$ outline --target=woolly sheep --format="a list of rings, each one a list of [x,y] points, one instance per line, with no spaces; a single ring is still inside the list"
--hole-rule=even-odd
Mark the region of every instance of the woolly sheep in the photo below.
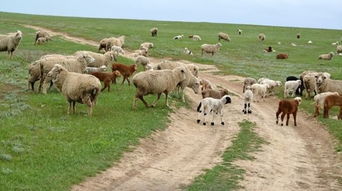
[[[316,93],[331,92],[338,92],[341,96],[342,94],[342,80],[332,80],[327,77],[324,73],[319,73],[319,74],[315,76],[317,88],[318,92]]]
[[[202,91],[209,89],[216,89],[216,87],[208,80],[204,79],[200,79],[201,92]]]
[[[188,37],[195,41],[201,41],[202,40],[200,36],[198,35],[191,35]]]
[[[88,63],[87,67],[100,67],[104,65],[107,67],[109,67],[110,66],[112,62],[117,60],[116,57],[115,53],[112,51],[107,52],[104,54],[97,53],[89,51],[78,51],[73,54],[76,56],[78,56],[87,55],[95,59],[95,61],[91,63]]]
[[[147,57],[143,56],[138,56],[135,61],[136,64],[138,65],[142,65],[145,71],[146,69],[147,71],[147,66],[150,62],[150,61]]]
[[[91,74],[89,73],[98,72],[105,72],[107,70],[107,66],[103,65],[100,67],[86,67],[84,73]]]
[[[216,43],[218,44],[205,44],[201,45],[201,47],[202,55],[201,53],[202,57],[204,52],[205,52],[209,54],[212,54],[212,57],[220,48],[221,46],[222,48],[222,44],[220,43]]]
[[[219,33],[218,34],[218,40],[220,41],[222,39],[226,41],[230,41],[231,40],[228,34],[226,33],[221,32]]]
[[[331,60],[333,58],[334,54],[335,53],[331,52],[327,54],[321,54],[318,58],[318,59],[323,60]]]
[[[297,45],[295,43],[291,43],[291,47],[292,46],[296,47]]]
[[[300,76],[300,80],[301,80],[304,87],[303,90],[305,89],[307,93],[306,96],[306,97],[310,97],[311,96],[311,92],[315,93],[315,94],[319,93],[317,89],[316,80],[315,76],[316,76],[321,73],[318,72],[310,71],[303,71]],[[330,78],[331,75],[329,73],[325,72],[324,72],[320,74],[323,74],[326,78]]]
[[[267,91],[269,87],[269,85],[267,84],[253,84],[251,87],[251,89],[255,97],[258,97],[258,99],[255,99],[253,100],[258,102],[261,100],[259,99],[264,99],[266,97]]]
[[[183,50],[184,54],[190,55],[193,55],[193,52],[187,48],[184,48],[184,52]]]
[[[284,87],[284,98],[286,98],[291,95],[292,96],[294,96],[296,91],[301,84],[301,80],[298,80],[294,81],[289,81],[285,82]]]
[[[57,88],[66,98],[69,103],[68,114],[72,112],[75,113],[75,105],[77,101],[82,104],[86,104],[88,107],[88,116],[91,116],[94,105],[96,105],[96,100],[101,88],[101,84],[99,80],[94,76],[87,74],[81,74],[72,72],[68,72],[68,70],[62,66],[57,63],[48,74],[48,77],[52,79],[53,82]]]
[[[162,62],[157,65],[157,69],[160,70],[169,69],[173,69],[177,67],[184,66],[196,77],[198,77],[199,67],[193,64],[185,64],[174,62],[162,61],[164,62]]]
[[[178,84],[186,79],[185,71],[185,67],[178,67],[172,70],[157,70],[141,72],[137,74],[133,77],[133,83],[136,88],[136,94],[133,103],[133,109],[136,108],[136,102],[138,98],[143,102],[146,107],[154,107],[159,99],[163,92],[166,96],[166,105],[169,106],[168,101],[168,94],[176,88]],[[144,100],[143,96],[147,95],[150,94],[157,94],[157,100],[150,105]]]
[[[253,100],[253,93],[250,86],[247,86],[245,91],[244,94],[244,106],[243,113],[246,114],[248,113],[249,114],[253,113],[252,112],[251,107],[251,103]]]
[[[110,50],[113,45],[114,47],[114,45],[122,48],[123,44],[124,46],[125,40],[125,36],[121,36],[119,37],[115,37],[105,38],[100,41],[99,50],[104,49],[105,51],[109,51]]]
[[[274,88],[282,85],[281,81],[276,81],[266,78],[260,78],[258,81],[258,83],[262,84],[266,84],[268,85],[267,94],[268,95],[273,95],[274,93]]]
[[[120,47],[115,45],[111,47],[111,51],[113,51],[116,56],[120,55],[120,54],[124,55],[125,53],[123,49]]]
[[[45,37],[39,37],[36,42],[36,44],[40,45],[44,43],[48,42],[49,39]]]
[[[264,33],[260,33],[258,36],[258,38],[260,41],[264,41],[266,39],[266,35]]]
[[[323,92],[325,93],[321,93],[314,96],[315,106],[315,110],[314,117],[317,117],[319,114],[319,110],[324,108],[324,102],[326,97],[330,95],[339,95],[338,92]]]
[[[11,59],[13,55],[13,53],[17,48],[20,43],[20,42],[22,38],[22,32],[18,30],[18,31],[14,33],[10,33],[6,35],[0,35],[0,52],[3,51],[7,51]]]
[[[243,86],[243,94],[245,91],[247,86],[251,86],[256,83],[257,83],[256,79],[248,77],[244,79]]]
[[[36,34],[35,39],[35,43],[34,44],[35,46],[38,42],[39,37],[40,38],[44,38],[48,41],[49,40],[51,40],[51,38],[48,32],[44,31],[37,31]]]
[[[133,56],[135,57],[139,56],[143,56],[147,57],[148,55],[148,50],[143,48],[142,49],[136,50],[134,52]]]
[[[184,37],[183,33],[182,35],[178,35],[173,37],[173,40],[178,40],[183,38]]]
[[[149,50],[149,49],[154,47],[154,44],[150,42],[145,42],[140,45],[140,49],[145,49]]]
[[[158,28],[155,27],[151,29],[150,28],[150,32],[152,37],[156,37],[158,33]]]
[[[342,45],[338,45],[336,48],[336,52],[339,54],[342,53]]]
[[[32,89],[30,90],[34,91],[34,86],[35,82],[39,80],[40,78],[40,67],[39,62],[35,62],[31,63],[28,67],[29,78],[28,79],[28,89]]]

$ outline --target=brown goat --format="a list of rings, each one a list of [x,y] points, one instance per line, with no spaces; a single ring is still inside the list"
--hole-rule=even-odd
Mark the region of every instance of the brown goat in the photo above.
[[[342,96],[336,95],[330,95],[326,97],[324,103],[324,118],[328,118],[329,116],[329,110],[334,106],[338,106],[340,107],[340,111],[339,114],[338,119],[342,120]]]
[[[115,71],[119,71],[123,77],[123,78],[122,85],[126,79],[127,80],[129,85],[130,85],[130,82],[129,77],[132,76],[133,73],[137,70],[137,66],[136,64],[130,65],[129,66],[117,63],[118,64],[114,64],[112,65],[112,69],[113,73]]]
[[[224,95],[228,95],[229,91],[228,93],[228,90],[224,89],[219,90],[207,89],[202,91],[202,96],[203,98],[210,97],[217,99],[221,99]]]
[[[293,114],[294,122],[294,126],[297,126],[296,120],[297,110],[298,112],[298,107],[301,102],[301,98],[299,97],[294,98],[296,99],[290,100],[281,100],[279,103],[278,111],[276,113],[276,124],[278,124],[278,118],[280,114],[281,113],[282,113],[281,118],[281,126],[283,126],[283,122],[285,115],[287,115],[286,126],[288,126],[289,118],[290,118],[290,114]]]
[[[116,78],[121,76],[120,72],[119,71],[115,71],[111,73],[98,72],[94,72],[90,73],[92,75],[98,78],[99,80],[104,82],[104,87],[100,90],[103,91],[108,87],[108,93],[110,90],[110,85],[111,83],[115,83],[116,85]]]
[[[280,53],[282,54],[279,54],[275,57],[278,59],[287,59],[288,58],[288,54]]]

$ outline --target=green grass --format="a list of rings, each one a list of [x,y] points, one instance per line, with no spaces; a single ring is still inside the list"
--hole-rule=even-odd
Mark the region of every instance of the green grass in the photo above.
[[[195,180],[186,190],[193,191],[197,191],[201,190],[206,191],[212,190],[213,191],[223,191],[234,190],[240,188],[239,181],[242,180],[245,173],[245,171],[233,163],[238,160],[251,160],[254,158],[248,153],[257,151],[260,148],[261,144],[266,143],[262,138],[257,135],[254,131],[256,124],[246,120],[239,123],[240,131],[236,138],[232,141],[232,145],[226,149],[226,150],[223,154],[223,162],[214,167],[198,177]]]
[[[63,190],[69,190],[72,185],[81,182],[85,178],[109,167],[122,156],[123,152],[130,150],[131,146],[137,144],[139,139],[150,135],[153,131],[165,128],[168,114],[171,110],[164,106],[164,98],[162,98],[155,109],[146,109],[140,101],[136,111],[130,110],[135,91],[135,87],[124,85],[113,85],[110,93],[106,92],[100,94],[92,117],[87,117],[87,106],[77,104],[77,113],[73,115],[66,115],[67,103],[64,97],[54,88],[47,96],[27,91],[27,66],[32,61],[47,53],[56,53],[71,54],[78,50],[89,50],[96,51],[96,48],[73,43],[57,38],[45,45],[39,46],[33,46],[33,40],[35,31],[21,27],[16,24],[11,24],[6,21],[0,21],[0,33],[6,33],[19,29],[23,31],[24,37],[13,59],[9,59],[6,53],[0,52],[0,190],[30,190],[34,191]],[[123,58],[119,58],[120,62],[130,65],[133,61]],[[151,96],[146,99],[151,102],[155,97]],[[180,99],[171,99],[173,102]]]

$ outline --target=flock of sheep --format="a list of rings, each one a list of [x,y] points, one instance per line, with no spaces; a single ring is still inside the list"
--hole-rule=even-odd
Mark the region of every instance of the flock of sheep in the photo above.
[[[197,122],[200,123],[200,116],[204,117],[202,124],[206,125],[206,118],[208,114],[212,114],[211,124],[214,125],[215,116],[220,115],[223,126],[223,106],[232,102],[228,90],[216,88],[210,81],[198,78],[199,70],[197,65],[165,61],[158,63],[151,63],[147,57],[150,49],[154,47],[153,43],[145,42],[140,45],[138,50],[134,50],[135,64],[127,66],[116,62],[119,55],[125,53],[122,47],[125,43],[125,36],[102,39],[99,44],[99,53],[88,51],[78,51],[71,55],[52,54],[43,56],[29,65],[29,72],[28,87],[34,91],[34,83],[39,81],[38,91],[46,94],[49,88],[53,85],[65,96],[69,104],[68,113],[74,113],[76,102],[88,105],[88,115],[92,115],[92,111],[100,92],[107,88],[110,92],[110,85],[116,82],[116,78],[122,76],[122,85],[126,80],[130,86],[130,77],[136,89],[136,96],[131,107],[136,108],[136,103],[139,98],[146,107],[154,107],[162,94],[166,94],[166,105],[168,106],[168,95],[175,90],[182,93],[186,87],[191,88],[197,95],[201,90],[203,99],[196,110],[200,113]],[[302,96],[304,90],[308,98],[315,93],[315,116],[319,115],[319,109],[324,108],[324,116],[327,117],[329,109],[333,106],[340,106],[340,113],[337,119],[342,119],[342,81],[330,79],[331,75],[325,72],[304,71],[300,76],[289,76],[284,85],[284,97],[295,96]],[[243,83],[243,90],[244,100],[243,113],[248,114],[252,113],[251,104],[254,100],[258,102],[273,94],[275,87],[281,86],[282,82],[266,78],[255,79],[251,78],[246,78]],[[0,35],[0,51],[6,51],[12,56],[22,37],[22,33],[18,31],[4,35]],[[301,101],[300,97],[293,100],[281,100],[276,114],[277,120],[281,113],[282,122],[286,114],[288,126],[289,115],[293,114],[296,126],[296,112]],[[215,44],[201,44],[201,52],[214,55],[223,45],[219,42]],[[39,45],[47,42],[52,39],[47,32],[37,31],[34,43]],[[143,97],[149,94],[154,94],[158,97],[151,105],[147,103]],[[232,41],[227,33],[219,32],[218,40]],[[157,37],[159,28],[152,28],[150,32],[152,37]],[[199,41],[203,39],[198,35],[194,34],[189,36],[192,40]],[[333,54],[320,55],[318,59],[331,59]],[[260,33],[257,38],[263,42],[266,38],[266,34]],[[278,54],[276,58],[286,59],[288,54]],[[135,74],[139,64],[143,67],[144,71]],[[342,53],[342,46],[337,44],[337,54]],[[172,38],[176,40],[182,39],[185,35],[178,35]],[[192,54],[191,50],[185,48],[185,54]],[[265,52],[273,52],[272,47],[268,47]],[[238,34],[242,36],[242,30],[238,28]],[[113,72],[104,72],[110,68]],[[181,100],[185,101],[184,92]],[[301,38],[299,33],[296,38]],[[104,87],[100,86],[103,81]]]

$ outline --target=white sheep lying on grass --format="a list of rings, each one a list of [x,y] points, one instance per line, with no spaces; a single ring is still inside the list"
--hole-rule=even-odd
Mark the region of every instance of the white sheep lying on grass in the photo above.
[[[245,114],[249,113],[247,114],[251,114],[252,112],[251,107],[251,103],[253,100],[253,93],[250,86],[247,86],[244,93],[244,106],[243,113]]]
[[[323,60],[331,60],[333,58],[334,54],[335,53],[331,52],[327,54],[321,54],[318,58],[318,59]]]
[[[53,82],[57,88],[66,98],[69,103],[68,114],[72,112],[75,113],[75,106],[76,102],[88,105],[88,115],[91,116],[94,105],[96,105],[96,100],[101,88],[101,84],[99,80],[94,76],[86,74],[81,74],[72,72],[68,72],[66,68],[58,64],[56,64],[48,74],[48,78],[51,78]]]
[[[288,98],[286,97],[290,96],[294,97],[297,89],[301,86],[301,80],[297,80],[293,81],[289,81],[285,82],[284,89],[284,98]]]
[[[221,123],[221,125],[224,125],[223,116],[223,108],[225,104],[228,104],[232,102],[230,96],[226,95],[221,98],[222,99],[217,99],[209,97],[202,99],[197,108],[197,112],[199,112],[198,116],[197,123],[200,123],[201,121],[200,117],[202,114],[203,118],[203,125],[206,125],[206,117],[210,112],[212,115],[211,125],[214,125],[214,120],[216,115],[220,115]]]

